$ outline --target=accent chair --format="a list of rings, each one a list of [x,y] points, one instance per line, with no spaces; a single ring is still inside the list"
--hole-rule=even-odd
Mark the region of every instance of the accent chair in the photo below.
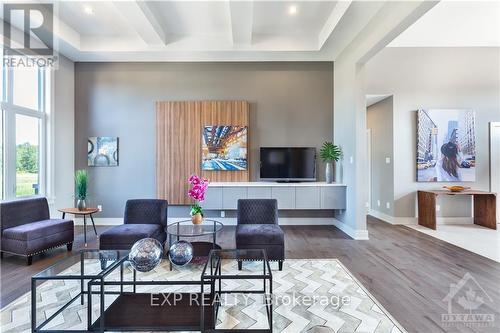
[[[130,250],[134,243],[139,240],[145,238],[154,238],[164,244],[166,237],[165,227],[167,226],[167,219],[168,201],[157,199],[133,199],[126,202],[125,212],[123,225],[115,226],[102,233],[99,238],[101,250]]]
[[[27,264],[31,266],[33,256],[49,249],[61,246],[66,245],[68,251],[72,251],[72,246],[74,239],[74,224],[73,220],[63,219],[51,219],[49,211],[47,199],[42,197],[38,198],[23,199],[5,202],[0,203],[1,243],[1,257],[4,252],[27,257]]]
[[[283,262],[285,258],[284,233],[278,223],[278,211],[277,200],[273,199],[238,199],[237,215],[236,244],[237,249],[265,249],[269,260],[278,261],[280,271],[282,270]],[[241,271],[242,265],[242,261],[238,261],[238,267]]]

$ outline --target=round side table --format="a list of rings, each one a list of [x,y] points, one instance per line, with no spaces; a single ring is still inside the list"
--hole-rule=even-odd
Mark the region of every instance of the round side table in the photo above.
[[[87,247],[87,241],[86,232],[87,226],[86,217],[89,216],[91,220],[95,234],[98,237],[93,217],[92,213],[93,214],[99,212],[99,208],[87,208],[83,210],[79,210],[78,208],[61,208],[63,209],[58,209],[58,211],[62,212],[62,218],[64,219],[66,214],[71,214],[75,216],[83,216],[84,226],[84,246]]]
[[[201,241],[196,241],[190,242],[193,247],[194,256],[197,259],[191,262],[199,263],[203,263],[208,257],[209,252],[213,249],[220,249],[220,246],[216,243],[217,235],[223,228],[223,224],[218,221],[210,219],[204,219],[203,223],[196,225],[192,223],[191,219],[176,222],[169,224],[165,229],[169,243],[169,248],[174,242],[174,237],[176,242],[183,238],[191,238],[207,236],[211,236],[213,242]],[[170,261],[170,269],[172,269],[172,264]]]

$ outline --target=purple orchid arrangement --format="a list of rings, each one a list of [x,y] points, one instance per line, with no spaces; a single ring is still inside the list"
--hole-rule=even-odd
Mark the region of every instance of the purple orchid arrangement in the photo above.
[[[209,184],[209,180],[205,178],[200,177],[194,174],[188,178],[188,182],[193,186],[188,190],[188,196],[194,200],[195,200],[195,204],[192,205],[190,214],[193,215],[199,214],[203,216],[202,208],[199,203],[205,201],[205,194]]]

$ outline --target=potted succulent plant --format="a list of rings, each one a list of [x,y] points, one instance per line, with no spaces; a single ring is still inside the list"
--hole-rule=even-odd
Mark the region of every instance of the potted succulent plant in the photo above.
[[[208,187],[209,183],[208,179],[200,177],[196,175],[191,175],[188,180],[192,187],[188,190],[188,196],[196,202],[191,206],[190,216],[191,215],[193,225],[194,224],[201,224],[203,221],[203,210],[201,206],[200,207],[200,202],[203,202],[205,199],[205,194]]]
[[[86,209],[86,200],[88,193],[87,194],[88,184],[88,174],[86,170],[77,170],[75,176],[75,180],[76,194],[75,194],[77,201],[77,208],[81,211]]]
[[[338,161],[342,154],[340,147],[336,146],[331,142],[324,142],[324,143],[320,150],[320,157],[326,164],[325,168],[326,182],[331,184],[334,180],[334,167],[333,163]]]

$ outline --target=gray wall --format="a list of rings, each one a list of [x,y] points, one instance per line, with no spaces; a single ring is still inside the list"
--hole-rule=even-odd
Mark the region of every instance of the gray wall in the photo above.
[[[416,213],[415,198],[417,189],[435,189],[447,184],[444,183],[417,183],[415,161],[416,157],[416,109],[421,108],[473,108],[476,112],[476,181],[465,185],[481,190],[489,190],[489,157],[488,122],[500,120],[500,48],[386,48],[367,63],[366,72],[367,94],[393,94],[394,110],[394,188],[395,206],[394,213],[396,217],[414,217]],[[471,216],[471,205],[469,197],[441,199],[441,215],[449,217],[462,217]]]
[[[122,217],[125,200],[131,198],[155,197],[155,102],[161,100],[223,100],[242,99],[250,102],[250,126],[249,131],[251,180],[258,180],[259,146],[314,146],[319,149],[324,140],[331,140],[333,131],[333,62],[280,62],[276,63],[76,63],[75,71],[75,169],[86,168],[87,136],[118,136],[120,141],[119,166],[108,168],[90,168],[90,199],[92,204],[103,204],[103,212],[100,217]],[[318,161],[318,175],[320,180],[324,179],[324,165]],[[185,215],[186,210],[170,210],[170,214]]]
[[[367,108],[367,126],[371,131],[371,154],[370,158],[371,162],[371,209],[387,214],[393,215],[394,211],[394,181],[393,158],[393,98],[389,97],[372,105]],[[390,163],[386,164],[386,158],[390,158]],[[389,202],[390,208],[385,205]],[[380,200],[380,206],[377,205]]]

